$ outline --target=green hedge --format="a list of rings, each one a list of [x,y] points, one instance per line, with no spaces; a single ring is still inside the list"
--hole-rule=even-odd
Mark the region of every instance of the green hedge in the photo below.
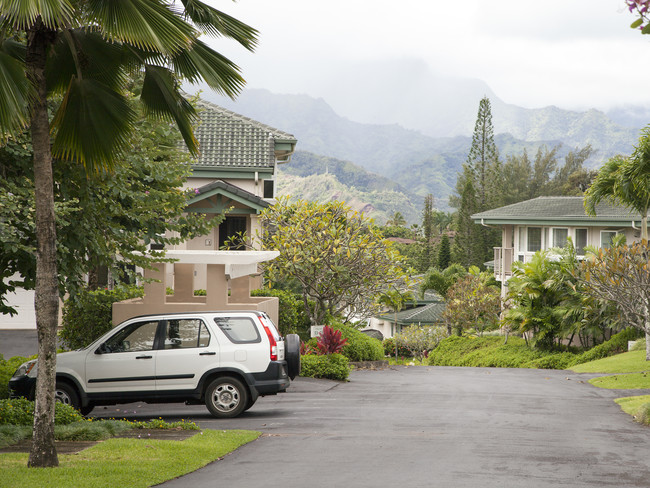
[[[504,344],[504,337],[483,337],[475,338],[452,336],[440,342],[437,348],[429,353],[428,365],[451,366],[498,367],[555,369],[564,369],[573,363],[576,356],[568,352],[558,353],[551,353],[535,350],[526,345],[525,341],[518,337],[509,336],[508,343]]]
[[[546,352],[531,348],[519,337],[510,336],[506,345],[503,336],[493,336],[476,338],[452,336],[441,341],[437,348],[429,353],[428,364],[443,366],[505,367],[522,368],[557,369],[566,369],[577,364],[581,364],[627,351],[627,341],[638,338],[639,332],[634,329],[627,329],[615,335],[608,341],[580,354],[576,354],[569,352]]]
[[[600,359],[628,351],[628,341],[632,341],[638,339],[640,336],[640,331],[633,328],[628,328],[614,335],[607,341],[577,356],[574,363],[572,365],[580,364]]]
[[[349,375],[350,369],[348,363],[348,359],[340,353],[325,355],[317,355],[313,354],[303,355],[300,376],[306,377],[323,378],[342,381],[346,381]]]
[[[143,288],[131,286],[119,286],[112,290],[103,289],[94,291],[86,290],[67,300],[64,305],[62,327],[60,334],[63,344],[69,349],[79,349],[89,344],[112,328],[112,303],[120,301],[143,296]]]

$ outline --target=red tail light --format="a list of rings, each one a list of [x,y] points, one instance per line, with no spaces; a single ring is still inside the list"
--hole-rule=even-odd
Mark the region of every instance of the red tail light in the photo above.
[[[278,361],[277,347],[277,343],[271,331],[268,326],[262,321],[261,322],[268,337],[270,345],[270,361]]]

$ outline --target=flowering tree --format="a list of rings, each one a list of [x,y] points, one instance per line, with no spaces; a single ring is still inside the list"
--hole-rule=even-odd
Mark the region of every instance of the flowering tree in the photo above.
[[[473,327],[481,334],[487,328],[497,323],[501,307],[500,293],[497,287],[488,284],[486,277],[479,274],[468,274],[452,285],[446,295],[447,306],[444,313],[444,317],[449,329],[460,331]]]
[[[650,18],[648,10],[650,9],[650,0],[625,0],[631,13],[636,13],[639,17],[636,21],[631,24],[631,28],[640,29],[643,34],[650,34]]]
[[[415,358],[422,361],[429,351],[435,348],[441,340],[448,336],[446,328],[439,326],[417,326],[413,325],[403,329],[400,333],[395,336],[395,341],[396,347],[402,347],[408,349]]]
[[[649,242],[644,239],[628,246],[622,244],[614,245],[608,249],[600,249],[589,256],[591,258],[583,262],[585,293],[599,299],[603,299],[615,304],[625,323],[645,332],[646,340],[646,360],[650,360],[650,271],[649,267],[650,251]]]
[[[280,251],[280,256],[264,265],[269,279],[274,282],[292,279],[299,283],[307,312],[313,325],[323,324],[328,314],[367,317],[378,310],[377,297],[386,290],[403,285],[409,279],[400,266],[401,258],[395,249],[370,225],[370,221],[360,213],[354,211],[342,202],[335,201],[326,203],[299,201],[291,203],[284,197],[274,205],[264,210],[261,215],[264,232],[259,236],[263,249]]]

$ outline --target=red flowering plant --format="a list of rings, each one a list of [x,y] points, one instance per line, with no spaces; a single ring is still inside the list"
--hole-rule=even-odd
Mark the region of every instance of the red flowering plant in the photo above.
[[[317,345],[319,355],[326,355],[339,353],[347,342],[347,338],[342,338],[340,330],[336,330],[329,326],[325,326],[323,330],[319,335]]]

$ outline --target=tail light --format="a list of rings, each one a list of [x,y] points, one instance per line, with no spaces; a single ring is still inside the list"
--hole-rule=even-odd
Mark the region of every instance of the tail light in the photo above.
[[[277,361],[278,359],[277,343],[269,327],[261,320],[260,320],[267,335],[269,340],[270,346],[270,361]]]

